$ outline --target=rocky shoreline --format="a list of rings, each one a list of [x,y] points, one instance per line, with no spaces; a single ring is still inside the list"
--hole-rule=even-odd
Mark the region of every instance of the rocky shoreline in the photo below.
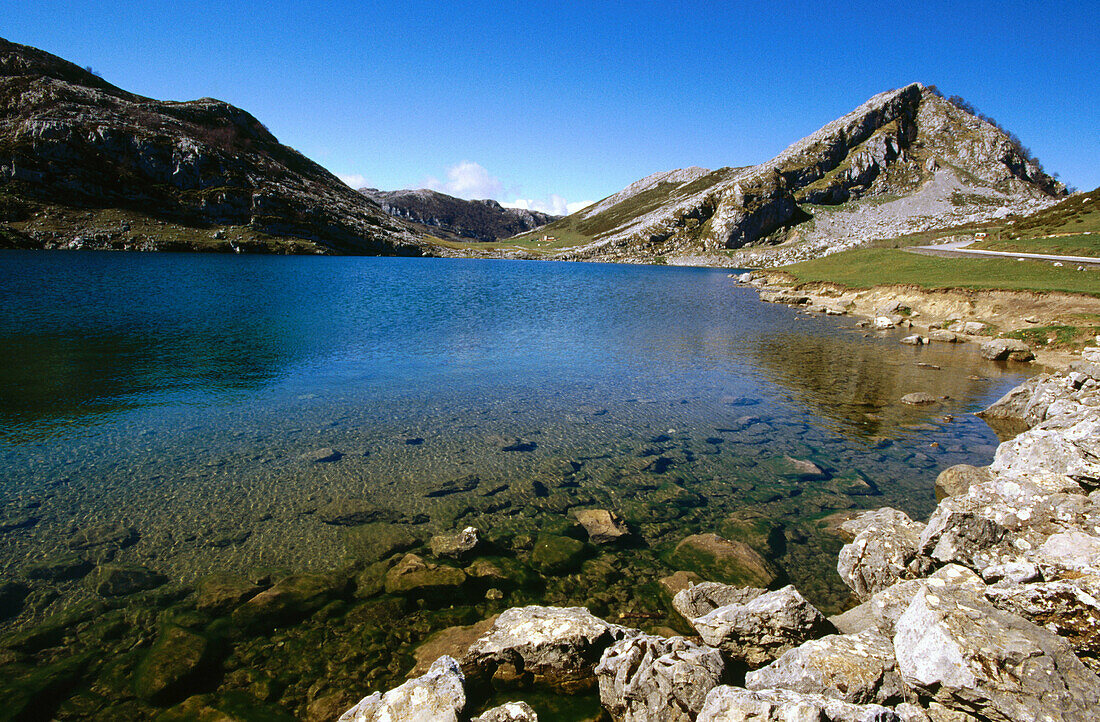
[[[523,701],[508,702],[470,717],[489,698],[523,698],[525,690],[538,688],[570,693],[598,687],[604,717],[616,720],[793,720],[938,722],[980,720],[1091,720],[1100,698],[1100,410],[1100,348],[1090,347],[1064,371],[1033,377],[981,413],[1003,439],[990,467],[951,466],[936,479],[938,506],[925,524],[889,507],[866,512],[839,525],[846,542],[839,555],[837,570],[860,604],[827,619],[792,586],[770,589],[685,581],[672,604],[699,636],[661,636],[606,622],[582,608],[528,606],[505,610],[476,638],[439,655],[427,673],[389,691],[370,694],[339,718],[341,722],[396,720],[537,720],[537,714]]]
[[[810,314],[860,317],[862,325],[872,330],[907,329],[913,332],[901,342],[915,345],[970,342],[981,344],[983,356],[992,360],[1037,361],[1045,366],[1064,369],[1078,357],[1071,352],[1031,347],[1019,339],[1002,337],[1004,333],[1022,329],[1042,329],[1057,325],[1076,325],[1080,316],[1100,316],[1100,299],[1072,294],[1016,291],[953,289],[926,289],[913,286],[885,286],[860,289],[829,283],[797,283],[788,274],[749,272],[734,276],[739,283],[758,289],[762,301],[789,305]]]

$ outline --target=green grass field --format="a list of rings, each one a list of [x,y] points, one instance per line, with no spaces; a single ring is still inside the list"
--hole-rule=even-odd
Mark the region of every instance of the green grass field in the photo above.
[[[1046,262],[1020,261],[1013,259],[979,259],[926,256],[894,249],[876,248],[862,248],[835,254],[814,260],[786,266],[781,269],[802,282],[832,282],[855,288],[867,288],[879,285],[909,284],[927,288],[951,288],[1025,290],[1045,292],[1055,291],[1100,296],[1100,271],[1093,269],[1079,271],[1073,266],[1056,267]]]

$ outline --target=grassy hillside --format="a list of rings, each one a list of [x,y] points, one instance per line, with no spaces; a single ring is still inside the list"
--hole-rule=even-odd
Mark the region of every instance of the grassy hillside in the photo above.
[[[818,259],[782,267],[783,270],[802,282],[832,282],[855,288],[867,288],[878,285],[909,284],[927,288],[949,288],[1054,291],[1100,296],[1100,271],[1087,269],[1080,271],[1071,266],[1056,267],[1048,263],[995,258],[988,259],[950,258],[920,255],[889,248],[862,248],[835,254]]]
[[[1022,219],[991,228],[989,238],[973,246],[981,249],[1017,252],[1027,252],[1100,257],[1100,188],[1087,193],[1075,195],[1045,210]]]

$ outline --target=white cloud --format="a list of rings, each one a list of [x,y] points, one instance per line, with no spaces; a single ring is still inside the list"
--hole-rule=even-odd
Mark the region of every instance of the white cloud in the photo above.
[[[524,199],[520,198],[507,202],[501,202],[502,207],[519,208],[547,213],[554,215],[568,215],[592,204],[595,201],[567,202],[561,195],[552,194],[546,199]]]
[[[350,187],[357,190],[368,186],[368,181],[363,175],[357,174],[349,174],[347,175],[338,175],[338,178]]]
[[[447,180],[443,181],[433,177],[428,178],[425,182],[425,187],[458,197],[472,200],[492,198],[500,194],[503,189],[503,184],[498,178],[491,176],[485,168],[476,162],[463,161],[458,164],[448,168],[446,172]]]

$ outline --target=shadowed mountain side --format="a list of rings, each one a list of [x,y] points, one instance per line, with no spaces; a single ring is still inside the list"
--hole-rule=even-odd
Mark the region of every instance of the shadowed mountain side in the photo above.
[[[379,204],[383,210],[414,225],[420,231],[446,240],[491,242],[529,231],[556,220],[561,217],[535,211],[516,208],[504,208],[495,200],[465,200],[427,189],[412,190],[382,191],[371,188],[360,188],[359,192]]]
[[[168,236],[184,249],[207,250],[213,232],[214,240],[236,239],[284,252],[320,252],[421,255],[430,249],[414,232],[314,162],[281,143],[252,115],[227,103],[209,98],[185,102],[159,101],[131,94],[64,60],[37,49],[0,40],[0,220],[9,226],[0,236],[3,245],[99,248],[103,247],[157,249]],[[153,219],[152,227],[138,235],[132,228],[144,218]],[[74,222],[95,220],[75,238]],[[280,239],[305,240],[307,246],[280,243]],[[106,208],[118,210],[122,216],[102,214]]]

